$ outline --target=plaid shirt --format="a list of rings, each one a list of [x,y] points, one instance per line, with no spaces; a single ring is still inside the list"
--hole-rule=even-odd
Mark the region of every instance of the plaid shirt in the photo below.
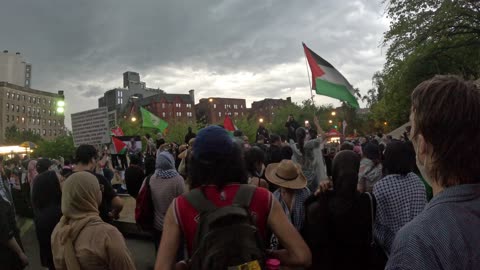
[[[392,251],[387,264],[386,270],[442,269],[447,270],[453,269],[472,270],[480,270],[480,184],[464,184],[447,188],[435,196],[426,207],[424,211],[407,224],[398,232],[392,247]]]
[[[420,213],[424,209],[427,202],[425,188],[420,178],[415,173],[409,173],[405,175],[394,174],[386,176],[374,185],[373,192],[377,201],[377,206],[374,235],[376,240],[384,249],[388,253],[398,230]]]

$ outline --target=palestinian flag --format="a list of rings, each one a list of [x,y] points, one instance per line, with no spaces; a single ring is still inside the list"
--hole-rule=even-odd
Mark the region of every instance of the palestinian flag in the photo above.
[[[113,128],[112,127],[111,132],[113,136],[124,136],[124,133],[122,129],[120,128],[122,127],[117,126],[119,127]]]
[[[168,127],[168,123],[142,107],[140,107],[141,114],[143,120],[142,127],[155,128],[161,131],[162,133]]]
[[[119,154],[125,154],[127,151],[127,146],[124,142],[119,139],[115,137],[112,137],[112,141],[114,145],[116,153]]]
[[[223,125],[226,130],[232,132],[236,130],[236,128],[233,122],[229,116],[227,115],[226,114]]]
[[[305,54],[312,73],[312,89],[315,90],[317,94],[332,97],[344,101],[354,108],[359,108],[359,105],[354,95],[354,89],[341,73],[337,70],[328,62],[311,50],[302,42]]]

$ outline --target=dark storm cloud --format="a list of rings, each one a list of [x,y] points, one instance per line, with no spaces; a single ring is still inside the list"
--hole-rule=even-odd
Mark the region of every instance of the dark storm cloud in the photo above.
[[[121,85],[121,74],[127,70],[139,71],[149,86],[180,92],[193,88],[198,89],[197,95],[232,94],[241,91],[251,98],[275,97],[281,89],[294,89],[308,86],[305,70],[300,71],[299,61],[303,59],[302,41],[341,70],[354,86],[367,87],[373,72],[381,68],[384,61],[379,45],[386,25],[380,0],[348,1],[277,1],[269,0],[189,1],[183,0],[169,1],[149,0],[135,1],[117,0],[81,1],[49,0],[36,1],[16,0],[3,2],[0,11],[0,26],[1,48],[22,52],[33,65],[33,87],[53,91],[64,88],[69,99],[80,98],[68,110],[72,112],[96,106],[96,99],[104,90]],[[228,80],[239,80],[238,84],[229,85]],[[247,85],[241,83],[244,78],[251,80]],[[192,75],[198,75],[194,81],[190,81]],[[277,71],[274,75],[269,70]]]

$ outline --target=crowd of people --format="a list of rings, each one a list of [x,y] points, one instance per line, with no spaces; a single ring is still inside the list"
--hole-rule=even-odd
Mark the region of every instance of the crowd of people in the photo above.
[[[477,231],[480,225],[480,166],[478,142],[480,138],[480,90],[469,82],[451,76],[437,76],[418,85],[412,94],[411,127],[400,140],[380,134],[341,141],[333,151],[327,150],[326,136],[314,116],[314,126],[301,127],[290,115],[285,125],[285,136],[271,133],[261,124],[254,144],[250,144],[239,129],[231,135],[222,126],[209,126],[194,134],[190,128],[182,144],[154,140],[146,135],[144,150],[130,149],[125,170],[116,167],[109,154],[90,145],[79,145],[72,161],[53,161],[46,158],[8,162],[1,168],[0,195],[0,264],[3,269],[22,269],[28,265],[16,223],[13,190],[18,183],[18,168],[24,167],[30,194],[42,265],[49,269],[135,269],[134,261],[122,235],[113,224],[124,206],[119,193],[127,193],[137,200],[136,218],[140,227],[149,233],[157,253],[154,269],[279,269],[278,265],[286,269],[480,269],[480,235]]]

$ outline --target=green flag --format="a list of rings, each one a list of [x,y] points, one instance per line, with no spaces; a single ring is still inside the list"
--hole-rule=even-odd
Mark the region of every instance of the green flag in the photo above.
[[[142,107],[140,107],[140,109],[142,116],[143,122],[142,127],[156,128],[163,132],[168,126],[168,123]]]

